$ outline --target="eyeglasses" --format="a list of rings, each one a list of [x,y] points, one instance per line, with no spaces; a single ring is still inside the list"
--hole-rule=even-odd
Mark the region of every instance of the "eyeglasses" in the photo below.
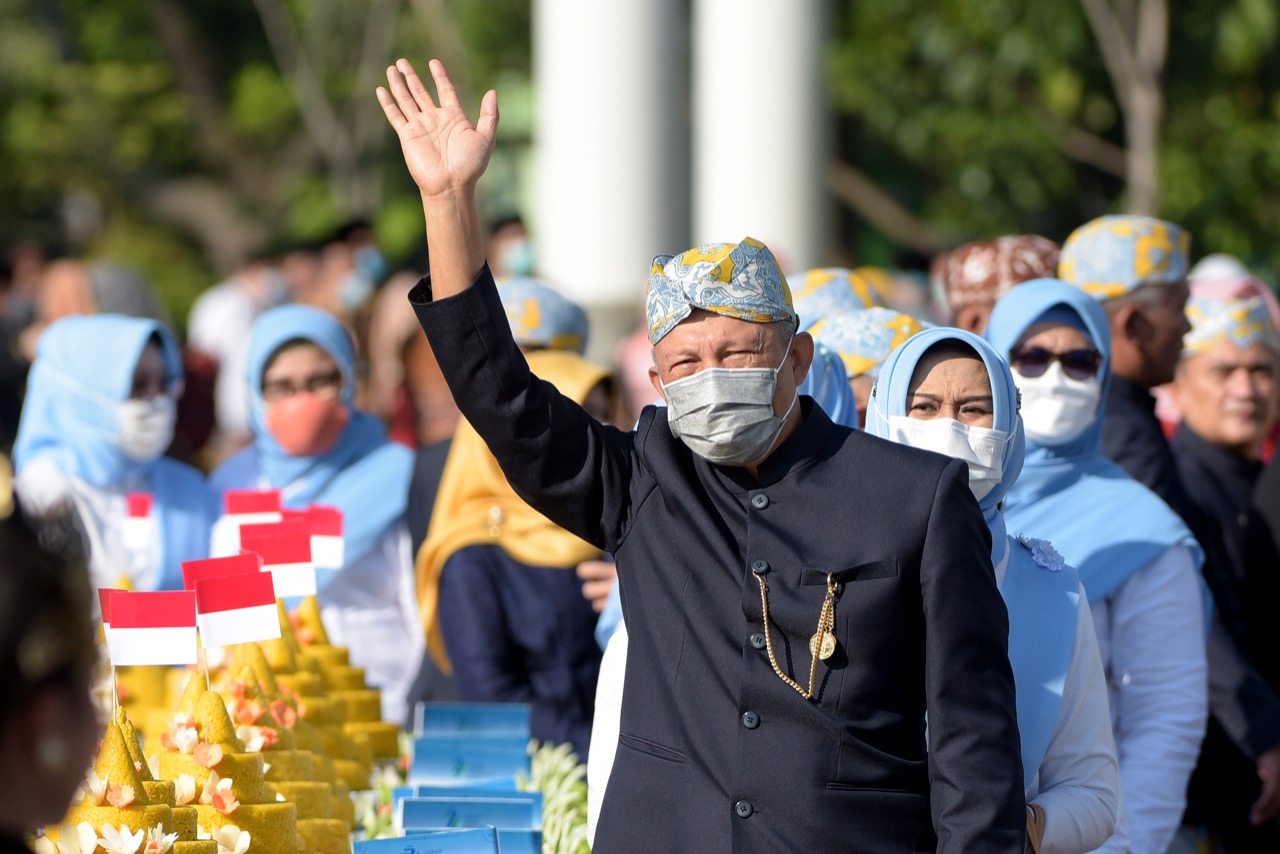
[[[1040,347],[1021,348],[1011,353],[1010,362],[1013,368],[1021,375],[1029,379],[1041,377],[1055,360],[1062,365],[1064,373],[1069,377],[1076,380],[1085,380],[1097,375],[1101,361],[1101,356],[1097,351],[1090,349],[1075,349],[1062,353],[1054,353]]]
[[[326,373],[314,374],[307,378],[299,385],[288,379],[264,381],[262,388],[263,399],[267,402],[274,402],[286,399],[300,393],[307,392],[321,396],[336,397],[342,385],[343,378],[339,369]]]

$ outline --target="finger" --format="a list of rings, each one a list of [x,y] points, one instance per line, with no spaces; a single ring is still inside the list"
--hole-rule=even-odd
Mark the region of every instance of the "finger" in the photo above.
[[[443,65],[439,60],[432,59],[429,63],[429,69],[433,77],[439,98],[440,107],[461,107],[455,87],[451,82]]]
[[[1250,808],[1250,822],[1256,826],[1260,825],[1276,817],[1280,810],[1280,782],[1273,780],[1265,780],[1261,794],[1257,801]]]
[[[414,117],[423,112],[423,106],[411,92],[404,73],[399,64],[404,63],[411,71],[412,69],[404,59],[398,60],[397,65],[387,68],[387,77],[390,91],[406,119]]]
[[[398,131],[407,121],[403,113],[390,93],[382,86],[376,88],[376,96],[391,126]]]
[[[424,112],[435,110],[435,101],[419,75],[413,67],[407,60],[402,59],[397,61],[397,67],[403,75],[409,90]],[[436,59],[430,63],[437,63]]]
[[[499,115],[496,91],[490,90],[483,96],[479,117],[476,124],[477,131],[490,141],[495,140],[499,119]]]

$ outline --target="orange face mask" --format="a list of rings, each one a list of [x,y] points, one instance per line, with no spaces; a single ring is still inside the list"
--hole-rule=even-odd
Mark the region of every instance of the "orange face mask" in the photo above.
[[[301,392],[269,405],[266,420],[267,429],[285,451],[294,456],[320,456],[332,449],[349,421],[351,413],[340,400],[320,397],[308,392]]]

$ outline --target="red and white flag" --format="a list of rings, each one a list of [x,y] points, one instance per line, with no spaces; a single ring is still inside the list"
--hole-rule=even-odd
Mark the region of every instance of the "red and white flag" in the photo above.
[[[104,639],[109,636],[110,630],[110,598],[111,594],[116,589],[110,588],[98,588],[101,617],[104,629]]]
[[[126,515],[122,529],[122,540],[126,548],[133,551],[145,550],[157,533],[156,525],[151,515],[154,499],[150,493],[129,493],[126,497]]]
[[[110,630],[107,634],[108,653],[113,666],[144,665],[184,665],[197,663],[196,608],[194,591],[133,592],[120,590],[104,591],[104,612],[110,620]]]
[[[197,616],[201,637],[206,648],[280,638],[281,633],[272,574],[264,572],[253,572],[224,576],[203,578],[195,581]]]
[[[283,517],[280,490],[227,490],[223,497],[225,514],[215,522],[212,534],[212,556],[219,557],[238,554],[240,547],[240,527],[245,525],[279,523]]]
[[[194,590],[198,581],[213,578],[251,573],[259,573],[262,568],[261,558],[252,552],[232,556],[182,562],[182,570],[185,589]]]
[[[312,559],[310,536],[302,524],[292,519],[275,525],[263,525],[247,526],[241,529],[241,548],[243,552],[252,552],[261,556],[263,565],[262,569],[271,573],[274,579],[276,597],[282,598],[314,595],[317,591],[314,565]]]
[[[343,533],[344,518],[341,510],[335,507],[312,505],[305,510],[284,510],[284,520],[298,519],[302,520],[311,537],[312,561],[316,569],[339,570],[345,566],[345,544]]]

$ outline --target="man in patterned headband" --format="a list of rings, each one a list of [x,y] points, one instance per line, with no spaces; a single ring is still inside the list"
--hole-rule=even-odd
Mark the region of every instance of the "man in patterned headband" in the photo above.
[[[1192,501],[1220,539],[1204,569],[1221,622],[1273,695],[1280,691],[1280,626],[1274,618],[1274,604],[1280,600],[1280,548],[1251,499],[1263,466],[1259,459],[1262,440],[1277,418],[1277,375],[1280,370],[1280,336],[1261,295],[1244,298],[1192,298],[1186,311],[1191,327],[1171,390],[1183,420],[1171,442],[1180,474]],[[1280,714],[1273,699],[1268,705],[1253,701],[1244,735],[1232,731],[1230,718],[1213,717],[1189,791],[1188,821],[1209,827],[1229,851],[1280,851],[1280,827],[1274,820],[1280,808]],[[1217,679],[1210,659],[1210,683]]]
[[[406,60],[399,61],[377,94],[423,198],[432,272],[409,296],[462,412],[487,443],[517,493],[552,521],[615,556],[630,643],[616,756],[597,826],[594,851],[840,851],[916,852],[935,849],[1022,854],[1027,822],[1007,643],[1008,623],[990,560],[990,536],[962,463],[875,439],[835,424],[798,389],[813,356],[813,339],[799,331],[790,291],[771,252],[757,240],[703,246],[653,261],[645,300],[655,363],[649,375],[669,406],[645,408],[633,433],[603,426],[532,374],[514,343],[485,260],[475,208],[475,188],[492,152],[498,119],[495,93],[486,94],[475,127],[468,121],[441,64],[431,63],[440,107]]]
[[[983,332],[997,300],[1015,285],[1035,279],[1056,277],[1060,248],[1052,241],[1038,235],[1009,235],[990,240],[965,244],[949,252],[939,264],[939,273],[951,317],[951,325],[979,334]]]

